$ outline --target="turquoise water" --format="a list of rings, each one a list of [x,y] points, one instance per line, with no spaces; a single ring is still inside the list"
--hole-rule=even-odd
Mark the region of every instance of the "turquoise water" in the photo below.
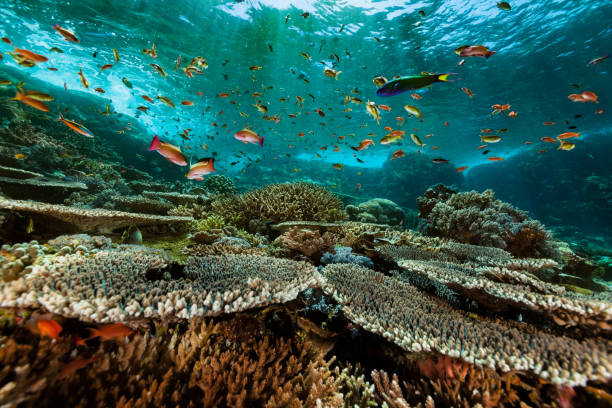
[[[83,122],[96,136],[90,145],[102,145],[119,154],[124,165],[138,168],[161,178],[182,180],[185,172],[146,149],[154,135],[181,147],[188,160],[214,156],[217,174],[229,175],[244,189],[273,181],[314,180],[350,194],[390,197],[409,208],[426,187],[439,181],[480,189],[493,187],[499,196],[529,209],[545,221],[576,224],[573,212],[596,214],[597,220],[585,219],[577,226],[602,234],[612,220],[608,204],[610,197],[610,115],[606,109],[610,91],[609,60],[587,67],[589,61],[610,52],[612,7],[608,2],[514,1],[510,11],[501,10],[494,1],[370,2],[243,2],[86,1],[80,2],[30,1],[2,3],[0,33],[18,46],[46,55],[50,60],[32,68],[21,67],[7,54],[13,47],[2,42],[3,61],[0,70],[29,87],[52,94],[50,118],[59,110],[69,109],[68,118]],[[390,97],[377,97],[373,77],[419,74],[423,71],[441,73],[454,72],[457,82],[438,83],[416,92],[423,98],[415,101],[408,92]],[[568,131],[581,132],[573,151],[558,151],[555,146],[540,140]],[[496,52],[491,58],[461,58],[453,52],[460,45],[481,44]],[[209,67],[191,79],[175,66],[180,55],[183,69],[197,55],[205,58]],[[245,126],[265,137],[264,146],[244,145],[231,136]],[[481,129],[504,130],[501,141],[479,150]],[[573,103],[567,95],[587,90],[597,93],[600,103]],[[382,111],[380,125],[366,112],[365,104],[368,100],[391,107],[391,111]],[[405,132],[404,141],[387,145],[379,144],[388,127]],[[438,157],[450,162],[408,170],[400,161],[428,161]],[[55,23],[74,32],[81,43],[68,42],[52,28]],[[377,182],[391,172],[405,182],[385,186]],[[411,116],[402,108],[406,104],[419,107],[424,121]],[[493,104],[510,104],[510,110],[492,117]],[[391,155],[400,148],[408,155],[389,167]],[[372,139],[376,144],[356,153],[353,149],[364,139]],[[594,189],[583,191],[587,177],[601,178]],[[325,66],[341,71],[337,81],[324,75]],[[415,133],[427,145],[420,149],[408,136]],[[142,53],[155,42],[157,59]],[[344,103],[345,95],[362,99],[364,104]],[[84,88],[77,73],[80,67],[90,86]],[[155,97],[167,96],[177,108],[167,106]],[[156,73],[150,63],[161,65],[168,77]],[[552,213],[542,202],[555,206],[553,220],[544,219]],[[269,120],[253,105],[266,106]],[[458,179],[452,169],[468,166]],[[505,162],[488,162],[491,156],[505,158]],[[3,96],[11,96],[13,91],[3,86]],[[153,104],[141,99],[143,94],[155,99]],[[473,99],[460,89],[464,86],[474,94]],[[112,115],[102,117],[108,103]],[[398,189],[412,190],[399,198]],[[118,50],[119,62],[114,61],[113,49]],[[182,106],[181,101],[192,101],[194,106]],[[105,64],[114,64],[109,70],[99,70]],[[342,172],[331,167],[342,163]],[[57,46],[63,53],[49,51]]]

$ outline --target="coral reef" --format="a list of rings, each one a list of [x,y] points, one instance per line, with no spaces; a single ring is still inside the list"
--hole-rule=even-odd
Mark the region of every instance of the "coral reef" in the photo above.
[[[104,250],[88,256],[78,255],[55,256],[44,259],[35,266],[30,273],[4,286],[0,295],[0,305],[7,307],[44,307],[49,311],[69,317],[77,317],[83,320],[99,322],[118,321],[140,317],[170,317],[187,318],[197,316],[209,316],[239,311],[274,303],[285,302],[295,299],[299,292],[307,288],[320,285],[320,276],[314,267],[306,263],[276,258],[239,255],[228,255],[215,257],[189,258],[185,268],[172,264],[171,258],[161,251],[135,246],[123,246],[115,250]]]
[[[203,184],[207,191],[212,194],[231,195],[235,194],[237,190],[232,180],[228,177],[223,175],[218,175],[214,174],[207,177]]]
[[[352,248],[348,247],[337,246],[334,247],[335,253],[327,252],[321,257],[320,262],[324,265],[338,263],[352,263],[363,266],[368,267],[374,267],[372,260],[367,257],[359,255],[352,253]]]
[[[193,219],[189,217],[144,215],[140,214],[99,209],[83,209],[66,206],[29,201],[0,199],[0,209],[5,209],[15,212],[38,215],[64,225],[60,230],[69,231],[96,231],[109,233],[117,229],[129,226],[158,225],[158,224],[173,225],[179,228],[183,225],[190,223]]]
[[[47,253],[51,252],[51,248],[40,244],[34,240],[28,243],[10,245],[4,244],[0,250],[0,281],[8,282],[14,280],[23,275],[29,273],[32,269],[31,265],[35,263],[37,259]]]
[[[426,191],[425,195],[417,200],[420,212],[420,217],[427,221],[425,232],[429,235],[452,238],[460,242],[479,245],[496,247],[505,249],[517,257],[549,257],[557,260],[560,255],[556,244],[552,239],[551,233],[545,229],[542,224],[529,218],[526,212],[517,209],[511,205],[495,199],[493,190],[487,190],[482,193],[472,192],[458,193],[442,186],[438,186]]]
[[[368,201],[361,203],[357,206],[353,205],[348,205],[345,209],[349,216],[350,220],[368,223],[372,223],[392,225],[404,224],[405,216],[401,208],[391,200],[380,198],[375,198]]]
[[[138,196],[116,196],[112,198],[113,204],[113,208],[120,209],[124,211],[146,214],[167,215],[169,210],[175,207],[170,202],[163,199]]]
[[[5,196],[15,199],[26,199],[37,200],[52,203],[61,203],[71,194],[75,192],[87,190],[87,186],[81,182],[71,181],[66,181],[41,177],[42,178],[18,178],[0,177],[0,189]]]
[[[381,335],[408,351],[416,352],[427,351],[436,351],[444,355],[460,358],[468,362],[504,371],[515,370],[531,371],[552,382],[571,385],[583,384],[590,379],[606,380],[612,376],[612,364],[609,359],[612,343],[606,340],[596,338],[577,340],[502,321],[490,321],[484,318],[475,318],[454,309],[438,299],[428,296],[409,284],[353,264],[335,264],[324,267],[323,274],[326,279],[324,290],[340,303],[344,312],[349,319],[367,330]]]

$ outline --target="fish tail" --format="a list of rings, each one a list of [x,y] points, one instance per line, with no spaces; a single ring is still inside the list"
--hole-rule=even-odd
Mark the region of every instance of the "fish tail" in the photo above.
[[[24,93],[20,93],[17,89],[16,94],[16,95],[13,99],[13,100],[17,100],[18,101],[22,99],[25,94]]]
[[[90,332],[90,337],[82,340],[86,341],[102,335],[101,334],[97,329],[92,328],[88,328],[88,329]]]
[[[456,73],[447,73],[445,74],[441,74],[437,76],[437,80],[440,81],[445,82],[449,82],[456,81],[456,79],[448,79],[450,75],[456,75]]]
[[[213,173],[217,171],[215,170],[214,165],[214,160],[215,159],[211,158],[209,160],[210,165],[209,163],[210,168]]]
[[[260,136],[259,139],[259,143],[260,147],[263,147],[264,140],[264,136]]]
[[[58,117],[57,121],[62,121],[64,119],[62,114],[60,110],[58,110],[59,117]]]
[[[154,137],[148,149],[150,151],[159,150],[160,146],[160,141],[157,135],[154,135]]]
[[[496,53],[496,51],[489,51],[485,54],[485,58],[487,59]]]

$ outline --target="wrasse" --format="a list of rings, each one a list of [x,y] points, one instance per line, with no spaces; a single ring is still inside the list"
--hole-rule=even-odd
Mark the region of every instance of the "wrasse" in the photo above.
[[[92,138],[94,137],[93,133],[86,128],[82,125],[73,121],[65,119],[60,111],[59,116],[57,120],[62,122],[68,126],[71,129],[77,133],[78,133],[86,137]]]
[[[157,151],[161,155],[171,162],[177,165],[182,166],[186,166],[188,163],[181,151],[179,147],[173,145],[165,142],[160,141],[157,135],[155,135],[148,149],[150,151]]]
[[[112,68],[114,66],[111,64],[104,64],[100,69],[101,71],[105,71],[104,70]]]
[[[16,96],[12,99],[18,101],[34,108],[45,112],[49,112],[49,107],[42,101],[36,99],[18,91],[16,91]]]
[[[186,177],[191,180],[196,180],[200,181],[203,180],[203,175],[211,174],[215,172],[214,163],[214,158],[202,158],[196,164],[191,165]]]
[[[461,90],[465,93],[471,98],[473,98],[473,94],[471,90],[465,87],[462,87]]]
[[[343,71],[338,71],[331,68],[325,67],[324,70],[324,75],[330,78],[335,78],[333,79],[338,80],[338,74],[339,76],[342,72]]]
[[[437,82],[444,82],[451,81],[447,78],[453,73],[448,73],[444,74],[437,74],[421,75],[400,77],[400,78],[385,83],[382,87],[377,90],[376,94],[379,96],[392,96],[411,90],[425,87]]]
[[[157,56],[156,50],[155,46],[155,43],[152,43],[152,45],[151,49],[143,49],[143,54],[145,54],[150,55],[154,60]]]
[[[57,24],[53,25],[53,29],[57,31],[65,40],[70,42],[79,43],[79,41],[77,37],[70,31],[61,27]]]

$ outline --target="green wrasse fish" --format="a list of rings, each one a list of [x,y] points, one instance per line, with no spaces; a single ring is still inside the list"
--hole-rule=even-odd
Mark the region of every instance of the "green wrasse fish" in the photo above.
[[[444,74],[417,75],[401,77],[387,82],[380,88],[376,92],[378,96],[383,96],[383,97],[396,95],[407,91],[425,87],[437,82],[443,82],[454,81],[447,78],[451,75],[457,75],[453,73],[448,73]]]

